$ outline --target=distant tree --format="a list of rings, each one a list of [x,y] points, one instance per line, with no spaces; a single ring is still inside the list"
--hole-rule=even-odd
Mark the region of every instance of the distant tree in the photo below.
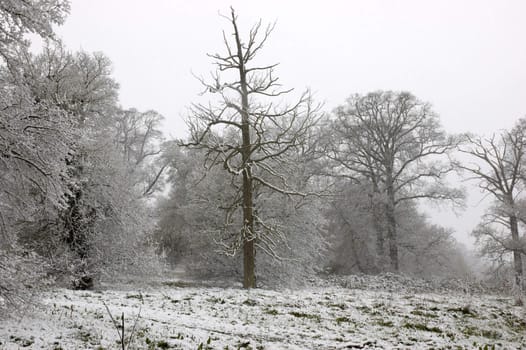
[[[331,198],[328,210],[324,213],[328,222],[327,239],[331,244],[331,257],[329,265],[331,271],[341,274],[362,273],[377,273],[381,271],[377,263],[377,255],[375,249],[376,221],[370,205],[369,194],[370,187],[357,184],[351,184],[344,180],[338,180],[335,185],[338,195]]]
[[[453,236],[453,229],[431,223],[425,215],[420,212],[414,203],[407,202],[399,211],[398,215],[400,256],[400,269],[405,272],[424,277],[425,278],[430,276],[454,278],[465,278],[471,274],[471,270],[465,259],[463,248]]]
[[[441,129],[438,115],[432,111],[430,104],[419,100],[410,93],[404,92],[379,91],[363,95],[353,95],[347,100],[346,104],[337,108],[328,126],[331,137],[330,142],[326,142],[324,149],[326,155],[333,163],[333,175],[347,178],[353,182],[368,185],[376,223],[377,249],[380,256],[384,256],[384,245],[383,226],[386,230],[391,270],[399,271],[397,208],[405,202],[421,199],[460,201],[463,197],[461,191],[448,186],[445,180],[446,175],[455,169],[449,161],[448,155],[458,147],[459,139],[448,135]]]
[[[221,165],[225,171],[234,176],[234,186],[238,192],[235,202],[223,205],[230,213],[226,217],[229,221],[238,208],[242,208],[242,229],[236,233],[238,240],[231,248],[243,248],[243,287],[248,288],[255,287],[255,246],[262,243],[272,232],[267,230],[265,235],[257,235],[256,226],[263,228],[267,227],[262,218],[254,213],[254,196],[256,187],[261,187],[287,195],[304,195],[289,185],[290,176],[282,170],[287,153],[294,152],[304,144],[310,130],[316,122],[318,107],[314,106],[309,92],[304,92],[295,104],[288,106],[272,101],[292,91],[281,89],[274,71],[276,64],[265,66],[249,66],[267,41],[273,27],[269,26],[261,33],[261,21],[250,30],[246,43],[241,37],[237,23],[237,17],[232,8],[231,15],[228,19],[232,26],[233,31],[231,39],[223,33],[226,53],[209,55],[214,59],[218,69],[209,83],[201,79],[206,92],[218,97],[215,103],[193,105],[187,122],[190,129],[191,139],[187,146],[205,150],[207,158],[205,163],[208,169]],[[224,76],[233,78],[229,81],[223,81]]]
[[[149,196],[159,189],[163,174],[168,166],[168,161],[162,155],[164,148],[164,138],[160,128],[164,117],[157,112],[152,110],[141,112],[133,108],[126,110],[119,110],[115,117],[115,127],[116,134],[114,137],[119,147],[124,161],[128,164],[128,168],[131,174],[135,175],[138,182],[136,185],[141,187],[144,196]]]
[[[457,166],[470,174],[470,178],[477,181],[480,188],[492,197],[494,201],[482,218],[481,222],[473,232],[478,241],[482,246],[482,252],[498,260],[504,255],[512,253],[513,257],[515,280],[517,285],[524,289],[524,283],[522,255],[526,253],[526,246],[520,236],[519,225],[521,214],[521,194],[526,185],[524,181],[526,156],[526,120],[520,120],[510,131],[505,130],[488,138],[470,135],[466,136],[466,145],[459,150],[471,157],[471,162],[458,163]]]
[[[370,189],[367,185],[355,184],[343,180],[336,187],[338,195],[332,198],[329,210],[325,213],[329,226],[327,230],[328,240],[331,244],[331,259],[329,266],[333,272],[341,274],[364,273],[378,273],[382,271],[381,266],[377,263],[376,248],[375,236],[377,228],[376,218],[371,206],[369,193]],[[407,201],[396,207],[400,271],[424,277],[432,276],[449,277],[464,277],[470,272],[463,258],[460,246],[452,236],[452,230],[436,225],[431,224],[428,220],[418,209],[415,202]]]

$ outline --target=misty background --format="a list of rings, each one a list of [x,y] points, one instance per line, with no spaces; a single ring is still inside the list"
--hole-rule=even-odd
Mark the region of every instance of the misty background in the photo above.
[[[509,127],[526,112],[526,43],[524,39],[526,4],[522,1],[343,1],[308,2],[300,1],[267,1],[263,3],[240,1],[201,1],[193,2],[162,0],[150,2],[132,1],[72,0],[70,13],[64,25],[55,29],[70,50],[101,51],[113,62],[113,75],[120,85],[119,96],[124,109],[133,106],[141,110],[154,109],[165,117],[164,134],[176,138],[183,138],[188,134],[183,119],[187,114],[187,108],[203,89],[194,75],[208,77],[212,61],[206,54],[222,51],[222,35],[218,28],[224,28],[225,20],[217,14],[228,15],[229,6],[233,6],[240,15],[240,27],[246,31],[261,18],[265,22],[276,21],[276,29],[256,62],[280,62],[277,71],[281,83],[300,91],[306,87],[313,89],[316,99],[324,103],[324,111],[330,112],[352,93],[364,93],[378,89],[410,91],[423,100],[430,102],[439,115],[445,131],[451,133],[471,132],[486,135]],[[463,183],[468,192],[465,211],[454,212],[448,208],[424,207],[432,221],[455,230],[454,236],[469,248],[473,248],[473,239],[470,235],[485,207],[484,197],[473,183]]]

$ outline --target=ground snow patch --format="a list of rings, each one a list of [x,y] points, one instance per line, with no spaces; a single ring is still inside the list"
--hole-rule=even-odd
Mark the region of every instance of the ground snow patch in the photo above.
[[[523,308],[514,306],[512,298],[490,295],[453,292],[445,293],[411,293],[406,291],[390,292],[329,286],[304,290],[249,290],[221,288],[175,287],[164,286],[158,288],[97,291],[91,292],[60,289],[45,294],[42,308],[26,315],[3,322],[0,331],[0,349],[118,349],[118,334],[105,308],[105,302],[115,318],[125,316],[125,335],[130,334],[130,330],[139,312],[132,349],[197,349],[201,344],[201,349],[431,349],[464,349],[507,348],[511,349],[526,348],[526,325]]]

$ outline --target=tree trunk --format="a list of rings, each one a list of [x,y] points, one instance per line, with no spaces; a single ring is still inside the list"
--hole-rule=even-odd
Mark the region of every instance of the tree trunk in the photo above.
[[[373,216],[374,223],[374,227],[376,234],[376,247],[377,255],[383,262],[385,256],[384,237],[383,226],[382,226],[380,221],[381,219],[381,215],[379,215],[378,210],[379,209],[375,209],[375,212]],[[383,267],[382,265],[381,268]]]
[[[254,240],[245,240],[243,246],[243,262],[244,266],[243,273],[244,271],[243,282],[243,288],[256,288],[255,269],[255,257]]]
[[[232,14],[237,50],[237,54],[239,62],[238,68],[240,77],[241,117],[242,146],[243,178],[243,260],[244,271],[243,288],[256,288],[255,273],[255,250],[254,243],[255,237],[254,228],[253,205],[253,189],[251,169],[251,148],[249,116],[248,89],[246,77],[245,60],[239,35],[233,12]]]
[[[253,208],[252,189],[251,172],[249,167],[247,166],[243,173],[243,218],[244,222],[243,233],[244,231],[243,240],[243,263],[244,269],[243,288],[256,288],[255,277],[255,266],[254,227]],[[245,154],[243,154],[243,158],[245,158]]]
[[[391,268],[393,272],[398,272],[399,270],[398,252],[397,235],[396,221],[395,210],[395,201],[393,187],[388,185],[387,192],[386,214],[387,224],[387,236],[389,243],[389,255],[391,264]]]
[[[514,263],[515,277],[515,281],[520,290],[524,290],[523,275],[523,271],[521,251],[516,249],[520,244],[519,240],[518,223],[516,215],[511,215],[509,218],[510,227],[513,244],[513,253]]]
[[[379,195],[376,191],[371,197],[371,207],[373,215],[373,226],[375,231],[376,237],[376,253],[378,269],[382,272],[385,268],[386,264],[385,248],[384,225],[382,224],[383,220],[383,215],[382,210],[380,204],[376,198]]]

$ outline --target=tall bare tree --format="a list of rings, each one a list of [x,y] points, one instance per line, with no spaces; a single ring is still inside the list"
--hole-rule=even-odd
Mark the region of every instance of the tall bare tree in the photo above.
[[[458,139],[448,135],[441,129],[438,115],[432,111],[430,104],[419,100],[408,92],[377,91],[366,95],[355,95],[350,97],[343,106],[337,108],[328,128],[332,136],[325,148],[326,155],[333,161],[335,175],[345,177],[356,183],[370,184],[372,203],[376,223],[378,255],[384,255],[384,245],[383,226],[386,230],[391,268],[394,272],[399,270],[397,231],[397,208],[402,202],[422,199],[459,201],[462,197],[462,192],[447,185],[444,177],[454,169],[447,156],[458,146]]]
[[[480,188],[485,192],[493,197],[494,203],[485,214],[482,221],[474,232],[480,242],[485,244],[484,248],[485,252],[491,255],[500,255],[513,253],[515,280],[517,286],[524,287],[523,278],[522,254],[526,254],[525,250],[521,243],[519,232],[519,205],[521,192],[525,189],[524,176],[526,156],[526,121],[521,120],[509,131],[503,131],[499,134],[494,134],[490,137],[486,138],[474,136],[466,136],[467,141],[466,146],[461,148],[461,152],[468,154],[473,162],[459,163],[458,166],[470,173],[472,179],[477,180]],[[504,226],[504,231],[497,229]]]
[[[191,134],[191,141],[185,145],[206,150],[206,167],[221,166],[234,177],[233,186],[238,192],[237,201],[225,205],[227,211],[225,227],[229,228],[228,221],[232,221],[232,214],[238,208],[242,208],[242,230],[237,233],[238,245],[243,251],[243,287],[248,288],[256,287],[255,272],[255,249],[265,238],[260,232],[273,230],[254,212],[254,198],[255,188],[259,186],[288,195],[304,195],[293,188],[289,181],[286,171],[285,161],[287,154],[302,146],[310,135],[309,130],[316,124],[316,117],[319,107],[314,105],[309,92],[304,92],[296,103],[291,105],[281,103],[281,98],[292,91],[282,89],[274,72],[277,64],[267,65],[252,65],[255,58],[262,49],[275,26],[270,25],[263,29],[260,21],[252,27],[248,34],[248,39],[244,41],[238,28],[237,17],[232,8],[231,13],[227,18],[232,27],[231,37],[223,31],[223,39],[226,53],[209,55],[215,62],[217,69],[210,82],[200,79],[207,93],[217,96],[215,103],[201,104],[193,104],[188,122]]]

